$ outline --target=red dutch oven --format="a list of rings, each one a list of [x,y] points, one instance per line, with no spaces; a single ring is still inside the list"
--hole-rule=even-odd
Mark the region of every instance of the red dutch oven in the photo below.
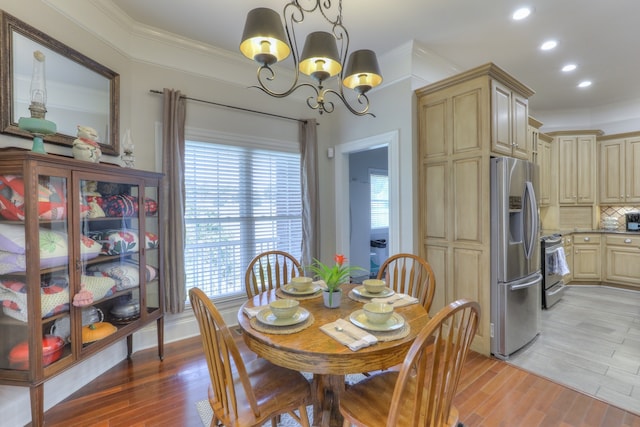
[[[43,366],[46,366],[58,360],[62,355],[64,347],[64,340],[57,336],[51,335],[45,335],[42,340],[43,350]],[[9,354],[9,361],[11,369],[28,370],[29,368],[29,356],[28,343],[24,341],[13,347]]]

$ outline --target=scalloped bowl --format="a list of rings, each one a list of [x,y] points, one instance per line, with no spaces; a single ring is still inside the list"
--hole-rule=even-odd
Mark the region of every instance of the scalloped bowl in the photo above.
[[[279,319],[286,319],[290,318],[297,312],[299,305],[299,301],[291,299],[279,299],[269,303],[270,308],[273,314]]]
[[[296,291],[300,292],[308,290],[311,287],[312,283],[312,277],[299,276],[297,277],[292,277],[289,283]]]
[[[365,315],[369,322],[376,324],[381,324],[387,322],[391,317],[394,311],[394,307],[390,304],[377,302],[371,302],[364,305],[363,308]]]
[[[375,294],[382,292],[385,288],[387,283],[383,280],[377,279],[367,279],[363,281],[363,287],[364,285],[366,291],[370,293]]]

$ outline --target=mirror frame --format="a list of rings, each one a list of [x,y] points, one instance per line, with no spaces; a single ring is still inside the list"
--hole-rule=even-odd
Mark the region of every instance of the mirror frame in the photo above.
[[[9,14],[0,9],[0,79],[2,86],[0,90],[0,104],[1,108],[0,121],[0,132],[32,139],[33,135],[20,129],[17,122],[13,121],[14,113],[13,90],[14,86],[13,65],[14,52],[12,50],[14,32],[21,35],[106,78],[109,82],[110,93],[109,118],[109,126],[110,134],[107,140],[100,142],[102,153],[110,155],[119,155],[119,74],[102,65]],[[43,136],[44,142],[71,147],[77,135],[55,134]]]

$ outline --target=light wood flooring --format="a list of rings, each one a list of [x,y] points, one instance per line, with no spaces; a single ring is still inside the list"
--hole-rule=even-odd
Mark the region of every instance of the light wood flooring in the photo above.
[[[542,332],[533,344],[512,356],[509,363],[596,397],[630,411],[640,414],[640,292],[597,286],[568,286],[564,297],[550,309],[542,311]]]

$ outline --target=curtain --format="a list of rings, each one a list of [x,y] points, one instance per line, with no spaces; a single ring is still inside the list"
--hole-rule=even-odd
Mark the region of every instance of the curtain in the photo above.
[[[320,251],[319,232],[318,173],[317,144],[317,124],[315,118],[300,122],[299,127],[301,150],[301,175],[302,197],[302,257],[301,262],[303,267],[311,264],[314,258],[319,258]]]
[[[185,201],[184,166],[186,100],[180,91],[164,88],[163,93],[162,168],[165,176],[162,191],[162,202],[161,207],[164,213],[163,234],[163,241],[161,245],[163,256],[164,287],[165,293],[165,310],[171,313],[179,313],[184,311],[186,298],[185,271],[184,265],[185,231],[184,221]]]

